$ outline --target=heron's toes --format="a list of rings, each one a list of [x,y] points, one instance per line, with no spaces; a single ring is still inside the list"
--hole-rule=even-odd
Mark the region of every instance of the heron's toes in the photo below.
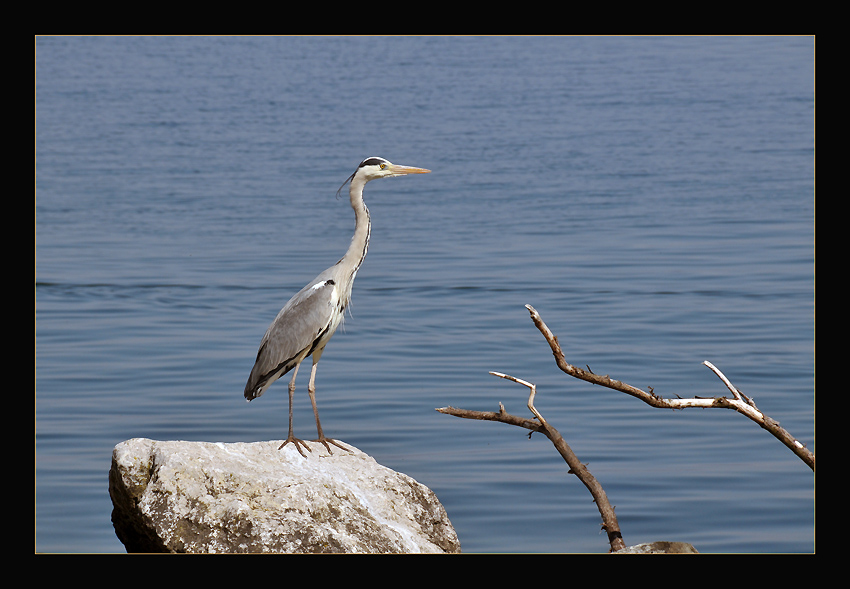
[[[346,451],[351,452],[351,450],[334,440],[323,436],[324,437],[314,440],[310,440],[313,442],[317,442],[323,444],[326,448],[329,454],[332,454],[329,444],[331,444],[341,449]]]
[[[279,450],[281,449],[289,443],[293,443],[296,448],[301,455],[306,458],[306,456],[301,448],[303,446],[308,452],[312,452],[308,445],[302,440],[294,437],[293,435],[289,435],[289,437],[283,442],[279,448]]]

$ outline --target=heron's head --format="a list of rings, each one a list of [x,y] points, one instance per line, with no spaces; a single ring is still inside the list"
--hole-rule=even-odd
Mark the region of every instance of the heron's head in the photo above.
[[[366,183],[371,180],[388,177],[416,174],[429,173],[430,170],[419,168],[394,164],[383,158],[379,157],[369,157],[362,161],[356,170],[343,184],[340,188],[340,191],[349,181]]]
[[[426,169],[394,164],[385,159],[378,157],[370,157],[361,162],[354,176],[360,175],[367,181],[380,178],[413,174],[428,173],[431,171]]]

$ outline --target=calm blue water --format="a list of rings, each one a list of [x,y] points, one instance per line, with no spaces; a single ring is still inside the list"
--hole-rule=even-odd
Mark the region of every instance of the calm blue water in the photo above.
[[[569,361],[667,396],[720,395],[727,389],[701,362],[711,360],[765,412],[814,450],[814,54],[812,38],[136,38],[40,37],[36,46],[36,551],[124,552],[111,526],[107,478],[113,445],[133,437],[234,442],[279,439],[287,435],[285,382],[249,405],[241,395],[260,337],[286,299],[345,252],[353,229],[353,211],[334,192],[365,156],[433,169],[433,174],[372,182],[365,191],[373,222],[371,247],[354,287],[353,313],[328,347],[317,372],[318,401],[325,431],[433,488],[445,506],[466,552],[604,552],[608,548],[594,503],[545,438],[502,424],[460,420],[433,411],[447,405],[528,415],[525,389],[487,374],[494,369],[537,383],[537,406],[599,479],[615,506],[626,543],[686,540],[703,552],[810,552],[814,550],[814,477],[810,469],[763,430],[730,410],[662,412],[619,393],[581,383],[562,374],[522,305],[533,304],[562,342]],[[315,431],[303,377],[296,409],[296,433],[310,439]]]

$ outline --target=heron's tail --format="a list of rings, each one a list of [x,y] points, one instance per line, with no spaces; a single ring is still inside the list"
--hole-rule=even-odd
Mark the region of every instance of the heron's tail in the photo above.
[[[261,396],[274,382],[282,376],[288,373],[294,366],[284,363],[267,372],[263,373],[259,360],[252,369],[244,390],[244,395],[247,401],[250,401]]]
[[[244,396],[248,402],[261,396],[276,378],[271,378],[271,375],[263,375],[257,374],[256,365],[249,377],[244,390]]]
[[[272,358],[271,359],[265,340],[258,351],[257,357],[246,384],[244,394],[247,401],[250,401],[262,395],[277,379],[286,374],[300,363],[299,354],[276,364]]]
[[[249,380],[245,387],[244,394],[246,401],[250,401],[262,395],[264,391],[263,391],[261,387],[252,386],[251,380]]]
[[[252,369],[244,389],[244,396],[248,402],[261,396],[274,380],[270,378],[270,375],[262,375],[258,369],[258,363],[256,363]]]

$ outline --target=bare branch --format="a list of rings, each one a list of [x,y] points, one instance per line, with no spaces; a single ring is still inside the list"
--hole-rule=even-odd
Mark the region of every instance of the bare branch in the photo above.
[[[658,396],[651,390],[647,392],[622,382],[578,368],[567,362],[557,338],[543,321],[537,311],[530,305],[525,305],[530,313],[532,321],[548,342],[559,368],[569,375],[584,381],[616,390],[631,395],[654,407],[673,409],[683,409],[691,407],[711,408],[718,407],[732,409],[744,415],[771,433],[814,470],[814,454],[792,436],[774,420],[760,412],[754,402],[742,394],[714,365],[707,361],[703,363],[717,374],[732,393],[735,398],[720,397],[708,398],[683,398],[669,399]]]
[[[728,380],[724,374],[709,361],[705,361],[702,363],[712,370],[724,383],[737,399],[746,401],[751,406],[755,408],[756,406],[753,400],[749,398],[741,392]]]
[[[725,376],[725,375],[710,362],[705,360],[703,363],[705,365],[718,375],[718,376],[738,400],[742,400],[739,392]]]
[[[544,428],[549,427],[542,415],[537,411],[533,403],[536,392],[536,385],[509,375],[497,372],[490,371],[490,374],[521,384],[529,388],[530,390],[529,398],[527,404],[528,407]],[[500,407],[503,411],[503,408],[500,403]]]
[[[494,375],[523,385],[529,388],[528,407],[535,416],[536,420],[529,420],[506,413],[503,404],[499,403],[499,412],[488,412],[472,411],[450,407],[435,409],[439,412],[464,418],[497,421],[526,428],[533,432],[540,432],[547,436],[567,463],[571,474],[575,474],[591,493],[603,520],[602,528],[607,533],[612,552],[622,550],[625,546],[614,509],[601,485],[578,458],[557,430],[546,422],[534,405],[537,385],[503,373],[490,372]]]
[[[467,419],[494,421],[500,422],[524,428],[534,432],[544,432],[545,429],[543,425],[536,421],[523,418],[509,414],[505,411],[503,406],[500,402],[500,412],[494,412],[475,411],[450,407],[436,408],[437,411],[445,414]]]

